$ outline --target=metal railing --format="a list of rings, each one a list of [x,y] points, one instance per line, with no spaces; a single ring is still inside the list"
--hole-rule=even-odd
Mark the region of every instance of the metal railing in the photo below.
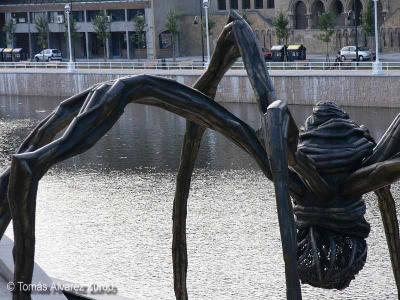
[[[205,65],[201,62],[167,62],[155,61],[133,62],[115,62],[111,61],[103,62],[97,62],[90,61],[86,62],[78,62],[74,63],[74,67],[79,73],[79,70],[166,70],[201,70],[205,69]],[[316,70],[320,71],[339,70],[372,70],[372,62],[323,62],[297,61],[295,62],[266,62],[268,70]],[[68,69],[68,63],[66,62],[0,62],[0,69]],[[382,62],[383,71],[400,70],[400,62]],[[245,70],[243,62],[237,62],[230,68],[233,70]]]

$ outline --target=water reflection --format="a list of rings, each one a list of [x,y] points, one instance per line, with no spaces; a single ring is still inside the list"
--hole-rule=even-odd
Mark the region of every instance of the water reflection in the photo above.
[[[115,284],[123,295],[138,299],[173,299],[171,254],[171,214],[176,172],[185,123],[183,119],[159,109],[131,104],[113,129],[90,151],[57,166],[41,181],[38,197],[37,218],[37,260],[52,276],[79,283]],[[204,137],[189,199],[188,226],[189,276],[188,281],[190,299],[285,299],[285,285],[278,225],[272,184],[265,179],[252,160],[237,147],[215,132],[208,131]],[[368,240],[369,252],[366,266],[346,291],[327,291],[302,285],[305,299],[396,299],[395,286],[376,201],[372,195],[368,195],[368,220],[372,225],[372,231]],[[3,164],[32,127],[58,104],[58,99],[0,97],[0,151]],[[357,122],[367,125],[375,138],[379,138],[396,114],[397,110],[348,108],[349,113]],[[226,104],[227,108],[256,129],[260,121],[254,104]],[[293,106],[292,110],[298,124],[302,124],[312,107]],[[399,196],[398,185],[394,193]]]

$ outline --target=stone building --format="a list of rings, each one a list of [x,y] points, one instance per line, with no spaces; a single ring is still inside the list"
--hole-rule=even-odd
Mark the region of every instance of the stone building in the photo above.
[[[299,43],[303,44],[312,52],[316,53],[325,51],[325,46],[317,37],[319,33],[318,27],[320,15],[325,12],[333,12],[336,16],[336,24],[334,37],[331,43],[331,51],[336,51],[345,45],[354,44],[355,28],[355,20],[348,17],[350,11],[357,11],[358,19],[356,24],[360,25],[363,14],[368,5],[372,5],[372,0],[217,0],[212,2],[212,17],[215,23],[215,33],[222,29],[228,9],[237,9],[246,15],[261,42],[264,47],[268,48],[277,43],[274,29],[272,24],[275,17],[280,12],[287,16],[289,22],[290,32],[289,43]],[[400,0],[381,0],[378,2],[379,16],[378,14],[381,34],[381,45],[384,51],[400,51]],[[363,33],[362,26],[359,26],[359,45],[370,45],[370,40]]]

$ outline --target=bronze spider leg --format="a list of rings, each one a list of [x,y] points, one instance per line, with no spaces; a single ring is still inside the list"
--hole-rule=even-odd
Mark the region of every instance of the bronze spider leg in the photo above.
[[[252,65],[262,65],[265,63],[259,50],[256,56],[252,53],[258,50],[258,45],[251,29],[245,21],[235,12],[231,12],[228,22],[218,40],[209,67],[205,73],[195,84],[194,88],[208,95],[209,97],[214,98],[219,83],[225,73],[241,54],[244,59],[246,68],[248,72],[260,106],[266,109],[268,103],[264,103],[273,93],[272,85],[268,85],[269,93],[263,83],[270,79],[266,76],[260,80],[259,78],[255,79],[252,69]],[[174,284],[175,294],[177,299],[188,299],[186,284],[187,270],[186,222],[187,210],[187,203],[190,187],[190,182],[201,141],[205,128],[188,120],[182,149],[180,166],[178,171],[175,196],[174,200],[173,221],[173,242],[172,249],[174,272]],[[264,66],[263,72],[264,74],[266,69]]]
[[[399,297],[400,285],[400,238],[398,221],[395,203],[393,196],[390,190],[390,184],[400,178],[400,159],[397,158],[400,148],[400,113],[391,124],[374,149],[373,154],[363,162],[363,168],[355,172],[344,185],[343,189],[346,193],[353,194],[361,194],[374,191],[378,198],[379,207],[385,231],[386,238],[390,255],[392,267]]]
[[[297,143],[289,143],[298,133],[297,129],[290,126],[291,120],[291,116],[285,103],[279,100],[277,100],[270,105],[264,118],[266,130],[265,138],[266,142],[266,148],[269,159],[275,190],[278,212],[278,216],[293,215],[293,210],[288,187],[289,176],[288,169],[289,164],[293,162],[293,157],[297,149]],[[296,228],[294,218],[283,218],[279,217],[279,224],[282,240],[283,253],[285,264],[285,269],[287,288],[287,299],[301,299],[301,290],[297,267],[297,245]]]
[[[53,139],[55,135],[68,125],[72,119],[79,111],[80,107],[88,94],[89,90],[83,92],[68,99],[63,101],[55,111],[42,120],[25,140],[17,151],[17,153],[22,153],[27,151],[31,151],[48,143]],[[11,220],[10,212],[7,194],[10,172],[10,168],[7,168],[2,174],[0,178],[0,238],[2,237]]]
[[[261,116],[265,114],[268,105],[276,99],[275,92],[258,42],[251,28],[234,10],[230,15],[228,22],[219,38],[208,70],[194,86],[196,88],[213,98],[216,92],[218,84],[224,74],[238,57],[238,51],[242,57],[256,97]],[[181,162],[178,173],[174,203],[173,226],[173,245],[174,285],[176,299],[187,299],[186,279],[187,267],[186,226],[187,202],[190,186],[190,181],[204,129],[199,125],[187,120],[187,127],[181,155]],[[303,174],[308,184],[320,195],[328,190],[328,186],[318,174],[305,156],[298,156],[295,164],[298,171]],[[289,187],[292,193],[300,194],[303,186],[296,174],[290,171]],[[297,127],[291,118],[291,124]],[[273,179],[269,174],[268,178]]]
[[[15,281],[30,284],[32,276],[34,250],[35,205],[38,182],[50,167],[56,163],[83,152],[90,148],[109,130],[122,114],[125,106],[131,102],[157,106],[179,115],[208,128],[218,131],[238,145],[253,157],[265,174],[270,174],[267,156],[253,129],[206,96],[190,88],[170,80],[151,76],[143,75],[139,76],[127,77],[96,87],[92,96],[87,98],[78,114],[72,121],[66,130],[63,136],[33,151],[14,155],[12,161],[8,193],[14,228]],[[17,290],[14,293],[14,300],[21,300],[30,299],[30,293]]]
[[[203,134],[206,128],[187,119],[186,124],[186,130],[181,152],[180,165],[178,170],[174,200],[173,211],[173,232],[172,253],[174,277],[174,287],[176,299],[188,299],[186,283],[188,259],[187,254],[186,231],[187,203],[194,166],[198,153]],[[214,98],[217,90],[217,86],[225,73],[239,56],[237,49],[231,39],[232,34],[231,30],[232,26],[229,23],[224,29],[219,38],[209,66],[207,70],[195,84],[194,88],[207,95],[211,98]]]
[[[262,114],[264,113],[267,106],[266,100],[273,95],[273,90],[267,75],[262,78],[254,78],[255,74],[252,70],[252,65],[259,65],[263,66],[265,63],[262,57],[252,31],[246,22],[235,12],[231,12],[228,22],[218,40],[209,67],[205,73],[195,84],[194,88],[208,95],[209,97],[214,98],[219,83],[225,73],[241,54],[245,62],[245,65],[256,94],[257,99],[263,109]],[[174,200],[173,221],[173,242],[172,249],[174,272],[174,284],[175,294],[177,299],[188,299],[186,284],[187,268],[186,223],[187,209],[187,203],[190,187],[190,182],[201,141],[205,128],[188,120],[182,149],[180,166],[178,171],[175,196]],[[264,82],[269,84],[266,89]],[[262,68],[264,74],[266,67]]]

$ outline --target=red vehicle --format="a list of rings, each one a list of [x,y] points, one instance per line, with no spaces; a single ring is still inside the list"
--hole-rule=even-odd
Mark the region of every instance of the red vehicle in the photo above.
[[[267,48],[262,48],[262,50],[265,61],[268,61],[272,59],[272,53],[271,51],[266,49]]]

